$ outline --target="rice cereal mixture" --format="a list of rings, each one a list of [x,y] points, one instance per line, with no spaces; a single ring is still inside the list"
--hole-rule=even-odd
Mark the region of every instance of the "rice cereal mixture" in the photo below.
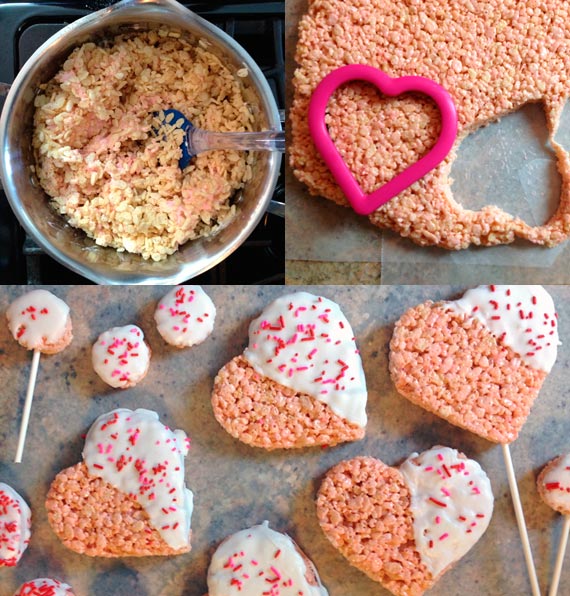
[[[56,76],[44,87],[36,99],[35,127],[33,140],[40,183],[51,198],[53,207],[67,218],[71,225],[82,229],[100,245],[140,254],[146,259],[162,260],[188,240],[211,234],[234,213],[230,197],[251,178],[251,157],[242,152],[216,151],[199,154],[183,172],[178,168],[182,130],[159,136],[152,129],[158,111],[174,107],[186,115],[195,126],[214,131],[243,131],[251,129],[253,117],[242,96],[239,83],[220,59],[208,51],[204,41],[193,46],[176,32],[161,30],[118,35],[106,44],[87,43],[75,49]]]

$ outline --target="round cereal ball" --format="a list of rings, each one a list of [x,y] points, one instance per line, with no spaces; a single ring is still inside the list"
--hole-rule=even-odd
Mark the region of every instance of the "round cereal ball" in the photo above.
[[[200,286],[194,285],[176,286],[159,301],[154,316],[159,333],[167,343],[179,348],[188,347],[202,343],[213,331],[216,313],[216,308],[211,299]]]
[[[137,325],[128,325],[121,327],[114,327],[104,332],[99,336],[92,349],[92,363],[95,371],[105,383],[115,388],[126,388],[134,386],[146,376],[150,363],[151,351],[148,345],[144,340],[144,333]]]

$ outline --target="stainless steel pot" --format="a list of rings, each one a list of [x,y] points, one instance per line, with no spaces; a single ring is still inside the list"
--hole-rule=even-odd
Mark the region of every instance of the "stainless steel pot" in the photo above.
[[[81,231],[70,226],[49,207],[48,198],[31,171],[34,160],[31,143],[35,95],[40,85],[53,77],[73,49],[84,42],[110,38],[121,31],[169,26],[181,30],[196,40],[201,39],[211,44],[208,49],[217,54],[235,72],[246,67],[249,74],[244,81],[244,95],[254,114],[256,130],[281,129],[278,109],[264,75],[248,53],[225,33],[173,0],[123,0],[115,5],[82,18],[67,26],[42,45],[25,64],[10,89],[0,119],[0,170],[3,186],[11,206],[23,227],[48,254],[75,272],[98,283],[117,284],[148,284],[177,283],[195,276],[213,267],[234,251],[251,233],[268,207],[279,173],[281,157],[278,153],[258,153],[252,179],[241,192],[236,216],[227,226],[211,237],[188,242],[166,260],[159,262],[145,261],[139,256],[98,246]]]

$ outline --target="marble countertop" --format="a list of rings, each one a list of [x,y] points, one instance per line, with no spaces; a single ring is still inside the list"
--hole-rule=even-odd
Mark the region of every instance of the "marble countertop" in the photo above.
[[[0,327],[0,480],[13,486],[31,505],[34,517],[31,543],[17,568],[0,568],[0,596],[11,596],[19,584],[36,577],[51,576],[69,582],[78,596],[202,596],[207,591],[205,577],[211,554],[224,536],[267,519],[273,528],[290,534],[316,565],[331,596],[379,596],[388,592],[347,563],[325,538],[316,519],[314,497],[324,473],[339,461],[359,455],[376,456],[391,466],[401,463],[410,453],[441,444],[454,447],[480,462],[490,477],[496,500],[491,526],[479,542],[430,592],[439,596],[531,594],[500,447],[454,427],[410,404],[395,391],[388,373],[388,346],[395,322],[406,309],[425,300],[453,299],[465,288],[441,286],[361,287],[332,286],[306,288],[338,302],[352,324],[362,356],[369,389],[367,434],[363,440],[331,448],[268,452],[243,445],[229,436],[213,418],[209,397],[216,371],[246,346],[248,323],[274,298],[293,290],[281,287],[206,287],[218,310],[214,332],[202,345],[180,351],[165,344],[156,329],[153,318],[156,302],[167,290],[156,287],[46,287],[67,302],[71,309],[74,331],[74,342],[59,355],[42,356],[23,464],[13,464],[22,406],[32,357],[12,339],[4,322]],[[166,558],[91,559],[65,549],[47,523],[44,501],[49,485],[58,471],[80,461],[84,434],[97,416],[118,407],[154,409],[168,426],[185,430],[193,443],[186,461],[186,482],[195,494],[192,553]],[[541,586],[546,589],[562,524],[562,518],[542,503],[534,486],[537,473],[548,460],[569,450],[568,372],[570,362],[570,287],[551,287],[550,291],[559,310],[562,349],[520,436],[511,448]],[[148,376],[132,390],[114,390],[104,384],[93,371],[90,360],[90,347],[102,330],[130,323],[140,325],[153,351]],[[27,286],[0,288],[0,311],[5,311],[11,300],[28,290]],[[561,585],[570,585],[570,562],[566,562]]]

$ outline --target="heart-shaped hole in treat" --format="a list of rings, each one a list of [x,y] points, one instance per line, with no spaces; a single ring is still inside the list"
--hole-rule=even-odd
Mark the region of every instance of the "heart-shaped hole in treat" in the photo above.
[[[339,463],[328,472],[319,490],[317,498],[317,512],[320,525],[329,540],[350,563],[397,596],[419,596],[432,587],[445,572],[471,549],[487,529],[492,514],[494,499],[488,477],[477,462],[448,447],[437,446],[421,454],[414,453],[398,468],[393,468],[372,457],[359,457]]]
[[[323,79],[316,88],[310,101],[308,114],[309,128],[314,144],[356,213],[368,215],[425,175],[443,161],[453,146],[457,133],[457,113],[452,99],[447,91],[430,79],[414,76],[391,78],[379,69],[364,65],[348,65],[332,72]],[[422,93],[433,100],[441,112],[441,127],[439,136],[433,147],[418,160],[407,167],[383,185],[370,193],[365,193],[346,164],[330,136],[325,119],[328,101],[334,92],[342,85],[351,81],[365,81],[372,84],[384,95],[391,97],[399,96],[411,92]]]

